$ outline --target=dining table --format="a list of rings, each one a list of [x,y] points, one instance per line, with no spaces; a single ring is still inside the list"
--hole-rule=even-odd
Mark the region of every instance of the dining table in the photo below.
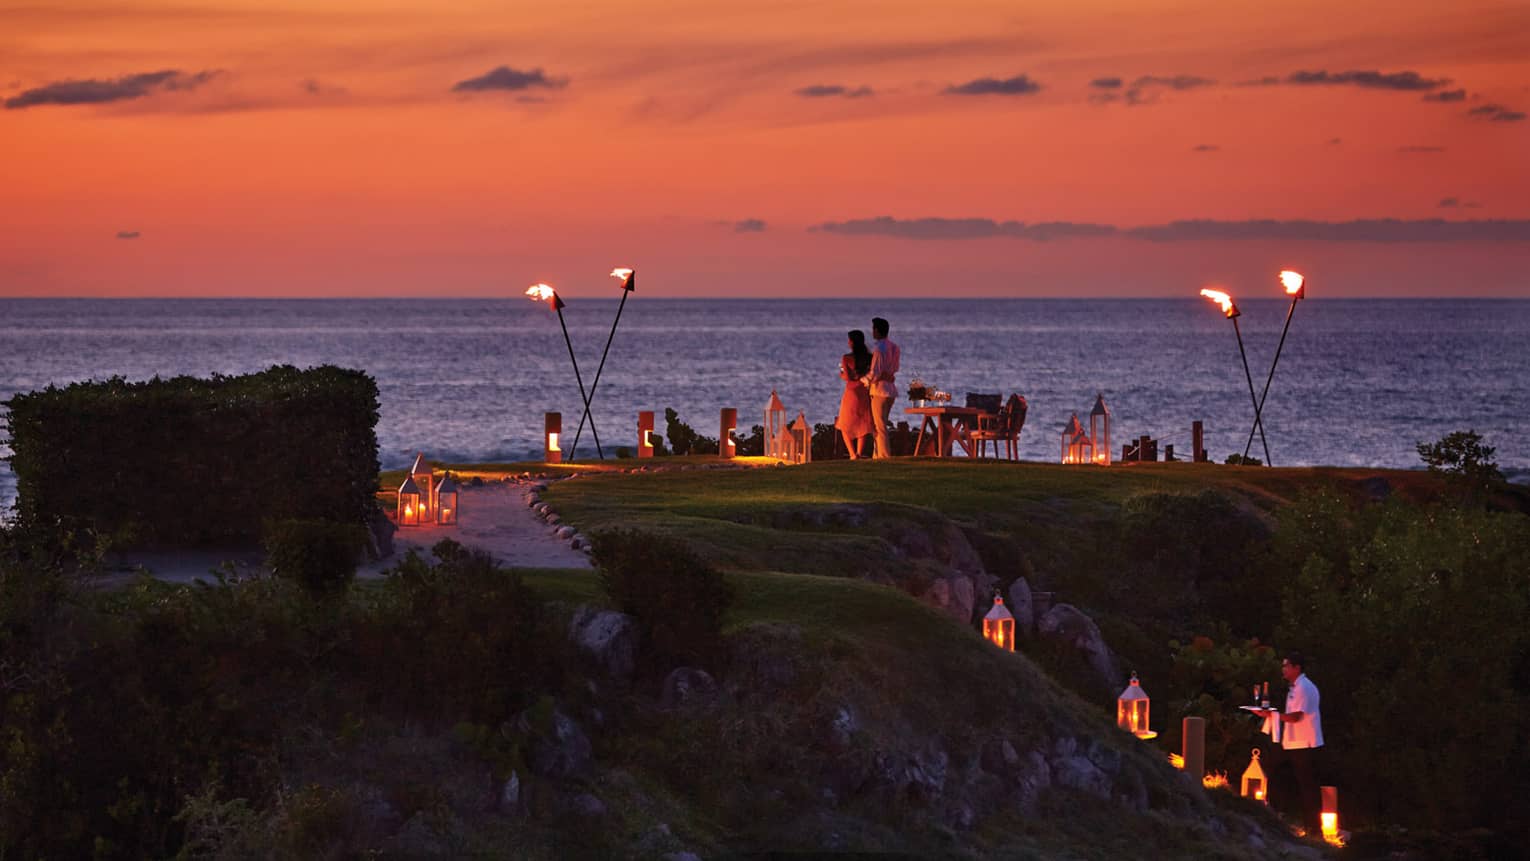
[[[972,457],[974,449],[970,434],[977,426],[980,417],[993,414],[980,409],[960,406],[942,405],[938,406],[910,406],[905,409],[905,414],[922,416],[923,420],[915,447],[915,455],[933,454],[936,458],[950,458],[955,447],[959,445],[968,457]]]

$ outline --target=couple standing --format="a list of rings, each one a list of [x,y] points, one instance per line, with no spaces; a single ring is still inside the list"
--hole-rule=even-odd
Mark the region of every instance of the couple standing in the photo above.
[[[840,376],[846,383],[835,425],[841,432],[851,459],[859,459],[865,456],[863,439],[869,434],[875,433],[875,458],[884,459],[891,456],[888,434],[888,427],[892,405],[897,395],[895,377],[900,368],[901,350],[897,344],[888,339],[889,325],[888,320],[878,317],[872,320],[873,346],[868,350],[863,332],[855,329],[847,334],[851,352],[843,356],[840,365]]]

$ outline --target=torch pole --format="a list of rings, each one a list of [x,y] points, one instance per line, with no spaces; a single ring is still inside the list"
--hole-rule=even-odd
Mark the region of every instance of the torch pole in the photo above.
[[[1259,404],[1255,394],[1240,328],[1236,316],[1231,318],[1234,326],[1247,380],[1251,398],[1251,402],[1255,409],[1255,426],[1258,430],[1266,457],[1266,465],[1272,466],[1263,427],[1259,414]]]
[[[616,315],[595,376],[590,389],[590,400],[593,402],[614,335],[628,295],[630,291],[623,289],[622,295]],[[590,418],[593,432],[593,420],[588,406],[578,426],[572,449],[576,452],[586,418]]]
[[[1251,430],[1246,444],[1245,453],[1246,458],[1251,447],[1256,427],[1262,431],[1262,408],[1265,402],[1282,350],[1300,293],[1293,296],[1287,315],[1278,347],[1263,389],[1258,400],[1256,411],[1256,425]]]
[[[561,307],[556,309],[569,354],[575,371],[576,377],[587,414],[589,409],[589,397],[586,393],[566,325]],[[590,424],[601,460],[603,460],[603,453],[593,418],[591,416]],[[569,459],[573,461],[572,452]]]

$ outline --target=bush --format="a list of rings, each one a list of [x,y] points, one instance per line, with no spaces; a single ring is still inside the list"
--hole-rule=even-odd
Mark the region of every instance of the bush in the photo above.
[[[372,514],[378,469],[375,425],[379,413],[376,382],[362,372],[328,366],[302,370],[284,365],[253,374],[129,382],[121,378],[19,394],[7,400],[12,469],[17,479],[19,522],[30,525],[64,520],[141,545],[183,545],[259,541],[262,521],[276,503],[286,517],[361,524]]]
[[[643,649],[660,671],[680,664],[714,666],[720,648],[723,618],[733,599],[733,591],[718,572],[681,540],[632,530],[615,530],[598,533],[592,537],[592,549],[603,589],[620,610],[635,617],[643,634]]]
[[[1483,437],[1471,430],[1453,432],[1431,444],[1420,443],[1415,446],[1418,454],[1430,471],[1448,476],[1470,497],[1480,496],[1504,478],[1493,458],[1496,451],[1494,447],[1482,445]]]
[[[718,440],[702,435],[678,418],[678,414],[673,408],[665,408],[666,432],[670,448],[674,455],[716,454],[718,450]]]
[[[275,575],[295,580],[312,593],[330,593],[344,590],[353,578],[367,541],[367,530],[360,525],[319,520],[302,520],[290,519],[268,523],[264,544],[267,555],[267,564]]]

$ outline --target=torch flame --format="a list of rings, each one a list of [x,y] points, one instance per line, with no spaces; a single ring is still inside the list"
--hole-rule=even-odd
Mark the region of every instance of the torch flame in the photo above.
[[[1219,304],[1225,316],[1231,318],[1239,315],[1231,297],[1225,292],[1207,288],[1201,290],[1200,294]]]
[[[1304,276],[1297,272],[1290,270],[1284,270],[1279,273],[1280,279],[1288,295],[1299,295],[1304,285]]]
[[[550,301],[555,294],[555,289],[541,282],[530,287],[526,291],[526,295],[536,301]]]
[[[633,270],[629,268],[614,268],[610,274],[611,276],[625,281],[633,272]]]

